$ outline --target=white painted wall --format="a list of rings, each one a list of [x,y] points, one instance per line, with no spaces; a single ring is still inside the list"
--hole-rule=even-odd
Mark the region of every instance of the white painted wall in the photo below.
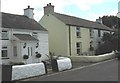
[[[95,56],[82,56],[70,57],[73,62],[98,62],[107,60],[112,59],[116,57],[114,50],[113,52],[101,55]]]
[[[41,75],[46,74],[45,67],[43,63],[34,63],[34,64],[20,65],[16,66],[12,66],[12,80],[17,80],[26,78],[31,77],[37,76]]]
[[[73,68],[72,67],[72,63],[70,58],[63,57],[59,57],[57,61],[58,66],[58,70],[61,71],[65,70]]]
[[[48,32],[46,31],[40,31],[30,30],[14,29],[7,29],[9,32],[9,39],[11,40],[2,40],[3,46],[7,46],[8,48],[8,57],[11,59],[7,60],[9,59],[5,60],[2,60],[3,63],[9,63],[10,61],[15,62],[21,62],[30,63],[34,63],[46,60],[49,58],[46,56],[46,54],[49,55],[48,42]],[[21,41],[17,39],[14,37],[13,38],[13,34],[28,34],[32,35],[33,32],[37,32],[38,34],[39,46],[40,47],[36,48],[37,41],[31,41],[33,42],[27,41]],[[32,47],[33,51],[32,52],[33,55],[32,56],[31,55],[29,59],[25,61],[24,59],[23,61],[23,56],[24,54],[28,54],[28,47]],[[42,54],[42,57],[38,60],[39,59],[35,57],[35,53],[36,51],[41,54]],[[13,51],[13,47],[16,46],[17,46],[17,51],[18,49],[17,53],[17,55],[15,58]],[[27,46],[24,50],[23,48],[24,43],[27,43]],[[15,40],[17,41],[12,41]]]
[[[28,9],[24,9],[24,15],[32,19],[34,18],[33,15],[34,17],[33,8],[26,8]]]

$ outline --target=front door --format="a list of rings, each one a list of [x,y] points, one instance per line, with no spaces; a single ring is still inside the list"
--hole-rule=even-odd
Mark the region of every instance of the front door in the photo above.
[[[32,47],[28,47],[28,52],[29,60],[28,58],[27,63],[33,63],[33,51]]]

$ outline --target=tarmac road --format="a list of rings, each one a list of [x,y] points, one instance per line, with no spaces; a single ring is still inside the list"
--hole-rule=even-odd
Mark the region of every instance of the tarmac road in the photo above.
[[[113,60],[104,61],[104,62],[97,63],[90,65],[85,66],[81,68],[81,67],[70,70],[65,71],[61,72],[55,73],[48,75],[38,77],[27,80],[25,81],[118,81],[118,61],[117,59],[113,59]]]

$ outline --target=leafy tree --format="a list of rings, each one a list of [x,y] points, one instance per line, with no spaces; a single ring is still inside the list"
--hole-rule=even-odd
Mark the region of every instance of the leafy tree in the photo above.
[[[120,28],[120,18],[119,18],[116,16],[103,16],[102,19],[103,24],[111,28],[115,27],[113,28],[117,29]]]
[[[97,51],[95,51],[96,55],[108,53],[114,50],[120,51],[120,46],[119,41],[120,43],[119,39],[120,41],[120,33],[116,32],[112,34],[108,33],[106,33],[104,34],[102,39],[103,43],[97,47],[99,48],[95,50]]]

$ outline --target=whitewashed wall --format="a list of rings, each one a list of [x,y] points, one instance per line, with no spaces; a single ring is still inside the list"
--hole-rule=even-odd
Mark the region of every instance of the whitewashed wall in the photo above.
[[[39,48],[38,48],[34,51],[40,51],[38,52],[42,54],[42,56],[40,61],[45,60],[46,60],[48,59],[47,55],[49,55],[49,51],[48,38],[48,33],[46,32],[42,32],[38,34],[39,36],[38,35],[39,43]]]
[[[43,63],[35,63],[33,64],[22,65],[16,66],[12,66],[12,80],[17,80],[31,77],[42,75],[46,74],[45,67]]]
[[[64,58],[59,57],[61,58],[58,58],[57,62],[58,66],[58,71],[62,71],[65,70],[73,68],[72,67],[72,63],[70,58],[62,57]]]
[[[102,54],[104,55],[92,56],[80,56],[74,57],[70,57],[73,62],[98,62],[107,60],[112,59],[116,57],[115,52],[110,52],[112,53]]]
[[[8,55],[9,53],[8,57],[11,59],[7,60],[2,60],[2,62],[7,63],[11,62],[9,61],[16,62],[24,62],[29,61],[26,63],[33,63],[43,61],[48,59],[49,58],[45,55],[47,54],[47,56],[49,52],[48,45],[48,32],[46,31],[41,31],[29,30],[15,29],[7,29],[9,32],[9,39],[11,40],[6,40],[2,41],[3,44],[1,45],[8,46]],[[31,36],[33,32],[37,32],[38,33],[38,37],[40,41],[39,42],[39,46],[38,48],[34,47],[36,46],[36,42],[27,42],[26,41],[27,45],[26,49],[23,49],[23,43],[25,42],[18,41],[14,42],[16,41],[10,41],[14,39],[13,34],[31,34]],[[28,54],[28,46],[32,46],[33,48],[33,55],[32,57],[30,56],[29,60],[23,60],[23,56],[24,54]],[[14,55],[13,52],[13,46],[16,45],[17,45],[18,53],[17,52],[17,57],[13,56]],[[35,57],[35,53],[36,51],[40,53],[41,55],[42,53],[42,57],[39,59]]]

